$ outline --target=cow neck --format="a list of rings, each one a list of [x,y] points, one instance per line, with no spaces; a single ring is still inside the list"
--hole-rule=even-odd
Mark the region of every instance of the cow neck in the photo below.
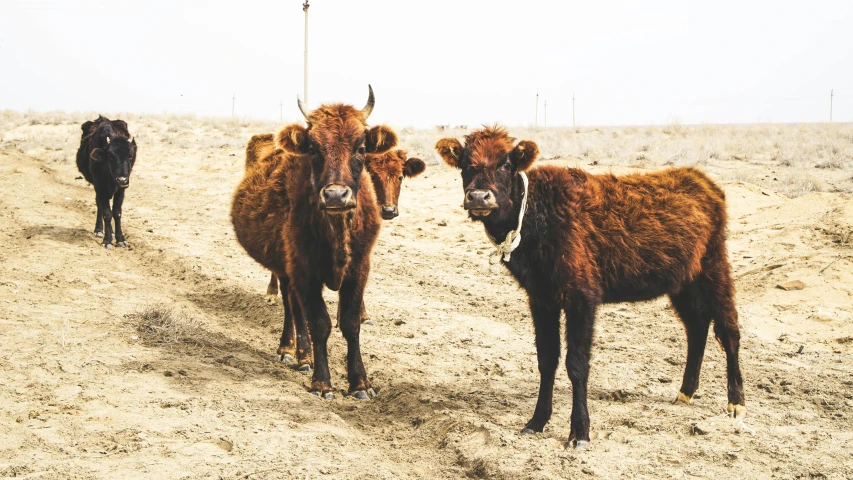
[[[337,215],[333,215],[325,214],[326,220],[326,228],[325,228],[327,240],[332,248],[332,268],[331,277],[329,281],[328,287],[335,291],[339,290],[343,280],[344,275],[351,259],[351,237],[355,214],[355,211]]]
[[[509,220],[501,222],[484,220],[484,228],[491,243],[495,246],[496,250],[492,257],[495,263],[502,258],[506,262],[510,262],[511,254],[520,244],[524,217],[526,213],[529,193],[529,180],[524,172],[520,172],[513,180],[511,195],[514,207]]]

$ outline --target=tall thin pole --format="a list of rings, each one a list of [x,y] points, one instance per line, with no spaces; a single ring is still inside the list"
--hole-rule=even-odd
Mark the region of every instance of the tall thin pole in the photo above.
[[[572,101],[572,123],[573,129],[575,126],[575,96],[573,92]]]
[[[305,13],[305,27],[304,32],[305,36],[304,41],[304,83],[303,100],[307,105],[308,101],[308,14],[309,4],[308,0],[305,0],[305,2],[303,5],[303,10]]]
[[[538,126],[538,102],[539,96],[538,89],[537,87],[536,96],[536,100],[535,119],[535,123],[534,121],[535,126]]]
[[[545,100],[544,103],[544,114],[543,112],[544,119],[543,123],[545,128],[547,128],[547,100]]]
[[[236,118],[235,117],[235,104],[236,94],[232,94],[232,119]]]
[[[834,89],[831,89],[831,93],[830,98],[831,96],[830,103],[830,123],[832,123],[833,105]]]

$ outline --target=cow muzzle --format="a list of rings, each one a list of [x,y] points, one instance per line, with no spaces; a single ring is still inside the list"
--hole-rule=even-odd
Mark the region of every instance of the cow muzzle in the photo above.
[[[330,213],[341,213],[352,209],[357,205],[351,188],[341,185],[332,184],[324,187],[320,193],[320,207]]]
[[[383,220],[389,220],[395,218],[399,215],[398,209],[396,205],[383,205],[381,208],[381,216]]]
[[[116,177],[115,180],[118,187],[123,188],[123,189],[129,187],[129,177]]]
[[[475,190],[474,189],[466,191],[463,207],[475,216],[487,216],[494,210],[498,209],[498,205],[494,194],[489,190]]]

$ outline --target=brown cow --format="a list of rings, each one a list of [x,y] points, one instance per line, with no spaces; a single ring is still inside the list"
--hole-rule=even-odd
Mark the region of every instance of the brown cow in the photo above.
[[[297,356],[300,364],[310,364],[312,349],[314,370],[311,391],[326,398],[333,398],[326,347],[331,328],[331,323],[322,294],[323,285],[339,292],[340,326],[348,345],[347,360],[349,391],[358,399],[366,399],[374,393],[362,361],[359,341],[361,304],[370,266],[370,253],[378,234],[380,224],[379,211],[369,175],[363,175],[367,153],[383,153],[397,144],[396,134],[386,126],[367,127],[366,120],[374,105],[374,96],[371,88],[367,105],[361,110],[342,104],[324,105],[308,113],[299,101],[299,106],[307,122],[307,128],[293,124],[282,129],[274,139],[279,150],[270,161],[256,162],[247,171],[235,194],[232,209],[232,221],[238,241],[254,259],[279,277],[284,300],[285,320],[284,335],[294,329],[289,323],[295,323],[296,339],[288,338],[285,347]]]
[[[465,145],[453,138],[441,139],[435,147],[446,163],[461,170],[465,208],[473,219],[481,222],[508,270],[526,291],[534,323],[541,388],[534,414],[521,433],[541,432],[551,416],[554,378],[560,355],[559,322],[561,311],[566,312],[567,370],[572,384],[573,402],[569,442],[582,449],[590,440],[586,396],[595,311],[602,303],[644,301],[667,294],[685,326],[688,340],[687,364],[677,401],[690,402],[697,388],[709,325],[714,320],[714,331],[727,356],[729,413],[741,418],[746,412],[738,355],[740,333],[725,239],[727,222],[724,194],[704,173],[692,168],[675,168],[644,175],[593,175],[578,169],[545,166],[527,171],[538,155],[538,145],[530,141],[516,142],[503,128],[491,126],[464,136]]]
[[[408,158],[407,153],[399,149],[394,149],[381,154],[368,154],[365,166],[371,177],[381,211],[382,218],[389,221],[399,215],[398,203],[403,179],[416,177],[425,170],[425,164],[422,160],[415,157]],[[258,162],[274,158],[276,150],[273,134],[258,134],[251,137],[246,150],[246,167],[247,171]],[[278,302],[279,284],[277,276],[272,272],[268,286],[266,298],[269,303]],[[369,319],[363,309],[362,314],[362,321]],[[283,361],[289,360],[283,357],[279,358]]]

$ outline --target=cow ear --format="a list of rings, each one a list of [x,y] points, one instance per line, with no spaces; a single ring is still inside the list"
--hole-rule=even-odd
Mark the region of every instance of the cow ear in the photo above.
[[[416,158],[412,157],[405,161],[403,172],[404,176],[411,178],[417,176],[422,173],[425,169],[425,164],[423,160]]]
[[[395,132],[389,127],[383,125],[381,126],[376,126],[369,129],[366,135],[366,148],[369,153],[379,154],[384,153],[397,145],[398,138]]]
[[[445,138],[440,140],[436,143],[435,148],[441,157],[450,167],[461,168],[459,163],[463,149],[461,144],[456,138]]]
[[[94,148],[90,154],[90,158],[95,162],[99,163],[103,161],[104,159],[104,151],[100,148]]]
[[[299,125],[293,124],[285,127],[275,136],[275,144],[288,153],[299,154],[307,154],[310,148],[310,141],[307,133],[307,129]]]
[[[539,150],[537,144],[534,142],[525,140],[518,143],[514,149],[510,153],[510,159],[518,171],[526,171],[532,164],[539,154]]]

